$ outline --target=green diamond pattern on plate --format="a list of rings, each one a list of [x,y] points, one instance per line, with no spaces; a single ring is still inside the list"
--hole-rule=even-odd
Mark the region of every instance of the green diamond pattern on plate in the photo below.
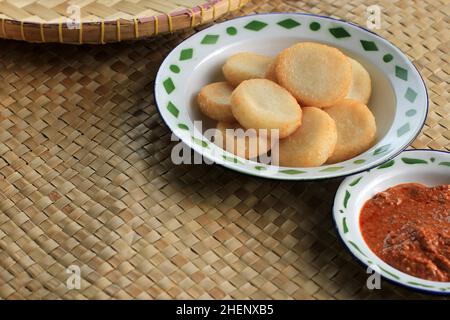
[[[345,209],[346,207],[347,209],[348,201],[351,195],[349,191],[347,189],[346,191],[343,204]]]
[[[201,44],[208,44],[208,45],[217,43],[218,39],[219,39],[219,35],[212,35],[208,34],[202,39]]]
[[[348,233],[349,229],[348,231],[348,227],[346,221],[346,217],[343,217],[342,221],[343,229],[344,234]]]
[[[360,253],[364,256],[367,257],[365,253],[353,242],[349,240],[348,242]]]
[[[397,136],[400,137],[404,135],[405,133],[409,132],[410,128],[410,127],[409,123],[406,123],[406,124],[400,127],[397,131]]]
[[[429,163],[427,161],[422,159],[412,158],[402,157],[404,158],[401,158],[402,161],[407,164],[425,164]]]
[[[187,48],[189,49],[183,49],[180,53],[180,61],[188,60],[192,58],[193,56],[193,49],[191,48]]]
[[[165,89],[168,94],[172,93],[175,89],[175,86],[171,78],[170,77],[165,80],[164,79],[163,85]]]
[[[300,23],[290,18],[288,19],[286,19],[279,22],[277,24],[287,29],[291,29],[296,27],[300,25]]]
[[[257,20],[254,20],[252,21],[243,27],[249,30],[255,31],[259,31],[266,27],[267,25],[268,24]]]
[[[318,31],[321,27],[320,23],[316,22],[311,22],[309,26],[312,31]]]
[[[339,39],[342,38],[350,37],[351,36],[344,28],[340,27],[335,27],[337,28],[330,28],[329,30],[330,32],[334,37]]]
[[[222,155],[223,159],[229,162],[235,163],[238,164],[243,164],[242,162],[238,160],[238,158],[230,156],[224,155],[223,156]]]
[[[378,51],[378,48],[374,42],[372,41],[360,40],[361,44],[365,51]]]
[[[302,174],[306,172],[304,171],[293,169],[287,169],[285,170],[281,170],[278,172],[285,174],[293,175],[298,174]]]
[[[365,162],[365,160],[363,159],[358,159],[353,162],[355,164],[361,164]]]
[[[352,187],[359,183],[361,181],[362,177],[358,177],[360,178],[357,178],[350,183],[349,186],[353,186]]]
[[[386,64],[387,63],[393,60],[393,58],[392,54],[386,54],[383,56],[383,60]]]
[[[408,88],[405,94],[405,98],[410,102],[413,103],[415,100],[417,96],[417,95],[416,91],[415,91],[409,87]]]
[[[387,274],[388,274],[397,279],[398,281],[400,278],[400,277],[394,274],[379,266],[378,266],[380,269],[381,270]]]
[[[407,283],[413,285],[422,286],[420,287],[429,288],[434,288],[434,286],[430,285],[428,285],[412,281],[408,281]]]
[[[413,109],[409,109],[411,110],[406,111],[405,115],[409,117],[410,117],[414,116],[417,112],[417,111]]]
[[[320,172],[335,172],[344,168],[345,167],[339,166],[335,166],[337,167],[330,167],[320,170]]]
[[[384,145],[378,148],[374,151],[373,155],[378,155],[384,153],[388,151],[390,147],[390,145]]]
[[[394,165],[395,163],[395,161],[393,160],[389,160],[391,161],[388,161],[378,167],[377,169],[381,169],[388,168]]]
[[[408,77],[408,73],[407,70],[399,66],[395,66],[395,71],[396,77],[397,77],[405,81],[407,81]]]
[[[233,36],[237,34],[237,29],[234,27],[228,27],[226,30],[226,31],[229,35]]]
[[[185,130],[189,130],[189,128],[186,124],[180,123],[179,122],[178,126],[180,129]]]
[[[202,140],[192,136],[192,140],[195,141],[193,142],[200,146],[204,148],[208,148],[208,143]]]
[[[176,118],[178,117],[179,113],[179,111],[177,107],[171,102],[169,102],[167,106],[168,111]]]
[[[181,71],[179,67],[177,65],[171,64],[173,65],[170,65],[169,69],[170,67],[170,69],[173,73],[177,73],[177,74]]]

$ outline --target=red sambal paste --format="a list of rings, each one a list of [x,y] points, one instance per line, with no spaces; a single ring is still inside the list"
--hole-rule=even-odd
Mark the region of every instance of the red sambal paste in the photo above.
[[[420,184],[409,183],[395,186],[377,194],[365,203],[360,216],[360,223],[362,234],[367,244],[375,254],[391,266],[408,274],[421,278],[433,281],[450,282],[450,185],[443,185],[429,188]]]

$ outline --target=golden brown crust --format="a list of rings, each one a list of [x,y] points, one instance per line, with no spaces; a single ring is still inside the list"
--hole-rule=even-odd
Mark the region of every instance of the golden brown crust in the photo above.
[[[334,152],[327,161],[327,163],[338,163],[352,158],[366,151],[372,146],[376,136],[376,125],[374,116],[367,106],[358,101],[345,99],[335,105],[325,109],[324,110],[335,120],[337,129],[338,137]]]
[[[312,107],[305,107],[303,110],[303,116],[302,125],[290,136],[280,141],[279,150],[279,161],[281,166],[300,167],[314,167],[322,165],[334,151],[337,139],[337,131],[335,122],[326,112],[318,108]]]
[[[357,61],[353,59],[349,58],[351,62],[352,66],[352,82],[348,95],[347,93],[346,99],[350,99],[359,101],[362,103],[367,105],[369,101],[371,93],[371,79],[369,74],[365,68]]]
[[[228,82],[234,86],[237,86],[243,81],[251,79],[256,79],[265,78],[266,73],[267,69],[273,60],[273,58],[249,52],[243,52],[231,56],[227,60],[222,69],[225,78]]]
[[[337,49],[326,45],[310,42],[303,42],[295,45],[282,51],[277,59],[276,72],[276,77],[280,85],[284,87],[293,94],[302,105],[325,107],[331,105],[337,101],[343,99],[349,91],[352,77],[351,64],[348,58],[341,52]]]
[[[265,77],[265,78],[274,82],[278,83],[276,76],[276,66],[277,62],[276,61],[276,57],[269,65],[266,72]]]
[[[226,82],[216,82],[203,87],[198,95],[197,100],[199,107],[203,114],[204,114],[210,118],[219,121],[226,121],[230,122],[235,120],[231,110],[231,95],[234,88]]]
[[[266,134],[266,132],[261,132],[257,130],[253,129],[248,130],[243,128],[236,122],[219,122],[218,121],[214,138],[214,143],[223,149],[236,155],[247,159],[251,159],[263,154],[266,154],[272,147],[270,138]]]
[[[266,129],[278,129],[280,138],[286,137],[296,130],[301,125],[302,111],[296,99],[286,90],[277,84],[267,79],[254,79],[244,81],[233,91],[231,99],[231,106],[232,112],[237,121],[245,128]]]

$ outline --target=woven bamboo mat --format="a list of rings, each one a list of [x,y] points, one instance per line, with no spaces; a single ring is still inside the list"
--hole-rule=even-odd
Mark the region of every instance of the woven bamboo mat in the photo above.
[[[332,201],[340,180],[302,183],[263,180],[238,174],[218,166],[198,165],[172,165],[170,158],[171,147],[170,134],[155,109],[152,91],[156,72],[165,55],[192,31],[142,42],[95,46],[40,45],[0,40],[0,250],[0,298],[16,299],[25,298],[45,299],[54,298],[251,298],[336,299],[359,298],[420,298],[425,296],[382,281],[382,290],[369,291],[365,286],[367,274],[340,244],[332,223],[331,214]],[[411,58],[424,76],[430,94],[430,111],[426,125],[412,147],[450,150],[449,39],[448,1],[380,1],[383,10],[381,35],[389,39]],[[336,16],[364,25],[366,1],[258,1],[254,0],[237,14],[274,11],[300,11]],[[66,268],[72,265],[81,267],[81,289],[68,290]]]

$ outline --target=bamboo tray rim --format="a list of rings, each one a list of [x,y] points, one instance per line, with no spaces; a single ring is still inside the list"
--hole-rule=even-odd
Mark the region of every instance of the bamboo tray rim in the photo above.
[[[86,21],[80,20],[70,29],[67,23],[71,21],[69,17],[61,17],[60,21],[56,22],[42,22],[30,21],[6,18],[0,18],[0,38],[42,43],[51,42],[69,43],[70,44],[96,43],[103,44],[111,42],[119,42],[123,40],[137,40],[154,36],[163,33],[171,33],[183,29],[192,28],[215,20],[220,17],[233,11],[241,9],[250,0],[208,0],[203,3],[192,7],[183,8],[167,13],[162,13],[129,19],[125,18],[109,19],[100,19],[97,21]],[[70,41],[64,41],[64,32],[79,32],[76,41],[72,36]],[[40,35],[31,39],[25,35],[31,31]],[[142,33],[141,30],[144,25],[151,29],[151,32]],[[50,39],[44,34],[51,30],[56,30],[56,34],[52,33]],[[115,34],[115,37],[104,37],[107,32],[110,34]],[[90,36],[84,37],[89,32]],[[92,33],[96,33],[93,37]]]
[[[78,23],[85,25],[97,25],[102,23],[109,24],[114,24],[118,22],[116,21],[134,23],[135,20],[142,23],[147,22],[153,21],[160,17],[167,17],[169,16],[173,17],[177,16],[186,15],[186,14],[191,18],[194,13],[200,13],[200,15],[206,15],[207,10],[214,9],[215,5],[225,2],[230,3],[234,0],[208,0],[203,4],[199,5],[170,12],[171,13],[160,13],[143,17],[131,19],[122,18],[114,19],[99,19],[96,21],[81,21]],[[5,23],[31,25],[36,25],[53,26],[57,26],[61,24],[66,24],[66,22],[70,21],[68,17],[64,17],[58,22],[39,22],[22,20],[7,18],[0,18],[1,23]],[[242,7],[250,0],[239,0],[238,8]]]

